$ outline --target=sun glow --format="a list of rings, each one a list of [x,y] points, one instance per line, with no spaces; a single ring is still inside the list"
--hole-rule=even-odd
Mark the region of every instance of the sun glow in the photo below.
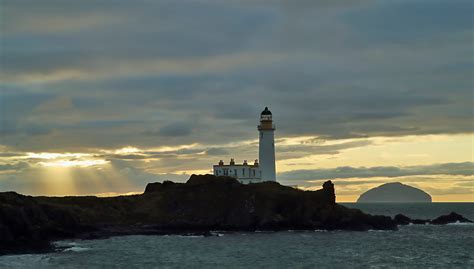
[[[47,167],[61,167],[65,168],[72,167],[83,167],[81,168],[87,167],[104,165],[109,163],[109,161],[105,160],[57,160],[59,161],[45,162],[39,162],[39,165]]]
[[[128,154],[141,152],[144,151],[140,149],[135,147],[128,146],[117,150],[115,150],[115,154]]]
[[[75,157],[75,158],[91,156],[91,154],[81,153],[50,153],[44,152],[38,153],[28,152],[24,158],[25,159],[45,159],[49,160],[61,158],[66,158]]]

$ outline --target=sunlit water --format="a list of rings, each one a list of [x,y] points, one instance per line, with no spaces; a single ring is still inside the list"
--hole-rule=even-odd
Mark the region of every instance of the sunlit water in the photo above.
[[[413,225],[400,227],[399,231],[371,231],[367,232],[323,231],[300,232],[294,231],[267,233],[228,233],[216,232],[216,236],[207,237],[163,236],[137,236],[115,237],[103,240],[75,240],[58,242],[57,244],[67,248],[61,252],[45,254],[6,256],[0,257],[0,268],[77,268],[81,267],[86,268],[120,267],[125,268],[244,268],[361,268],[373,267],[448,268],[474,268],[474,225],[453,224],[444,226],[424,225]],[[432,218],[454,211],[474,220],[474,204],[437,204],[412,204],[398,205],[390,204],[344,205],[360,208],[369,213],[391,215],[402,213],[413,218]]]

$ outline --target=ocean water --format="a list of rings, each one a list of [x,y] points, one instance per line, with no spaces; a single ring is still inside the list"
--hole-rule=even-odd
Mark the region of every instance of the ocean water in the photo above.
[[[215,236],[206,237],[200,236],[134,236],[114,237],[102,240],[70,240],[56,243],[64,248],[61,252],[42,254],[5,256],[0,257],[0,268],[181,268],[474,268],[474,224],[452,224],[443,226],[425,225],[412,225],[400,227],[399,231],[378,231],[358,232],[336,231],[303,231],[236,233],[215,232]],[[434,203],[432,204],[345,204],[346,206],[359,208],[368,213],[390,215],[402,213],[412,218],[432,218],[454,211],[474,220],[474,203]]]

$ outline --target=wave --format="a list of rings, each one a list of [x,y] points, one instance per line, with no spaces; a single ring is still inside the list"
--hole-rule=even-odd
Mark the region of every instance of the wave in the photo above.
[[[202,235],[176,235],[177,237],[188,238],[202,238],[206,236]]]
[[[474,224],[474,222],[468,223],[470,222],[460,222],[458,221],[454,223],[445,224],[447,225],[462,226],[473,226]]]
[[[53,242],[54,246],[57,247],[67,248],[74,247],[80,245],[76,242],[66,241],[55,241],[57,242]]]
[[[82,252],[90,250],[90,248],[82,247],[75,246],[73,247],[67,248],[62,251],[63,252]]]
[[[427,222],[423,224],[418,224],[410,223],[406,225],[398,225],[398,227],[408,227],[412,226],[416,227],[425,226],[474,226],[474,221],[473,223],[465,222],[460,222],[458,221],[454,223],[440,224],[432,224],[428,222]]]
[[[210,231],[210,233],[212,236],[223,237],[224,235],[225,234],[219,231]]]

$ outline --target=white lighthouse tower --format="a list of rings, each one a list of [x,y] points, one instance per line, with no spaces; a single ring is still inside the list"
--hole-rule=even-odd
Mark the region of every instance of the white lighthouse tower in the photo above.
[[[262,181],[276,181],[275,153],[275,149],[274,136],[275,126],[273,125],[272,114],[266,106],[265,109],[261,114],[260,119],[260,125],[258,126],[259,134],[259,160],[260,164],[261,174]]]
[[[213,165],[213,172],[215,176],[228,176],[236,178],[241,184],[258,183],[265,181],[276,181],[275,154],[275,149],[274,136],[275,126],[273,125],[272,114],[266,106],[260,117],[260,125],[258,125],[259,135],[259,160],[255,160],[253,164],[244,160],[243,164],[237,164],[233,158],[231,159],[229,164],[225,164],[222,159],[217,165]]]

